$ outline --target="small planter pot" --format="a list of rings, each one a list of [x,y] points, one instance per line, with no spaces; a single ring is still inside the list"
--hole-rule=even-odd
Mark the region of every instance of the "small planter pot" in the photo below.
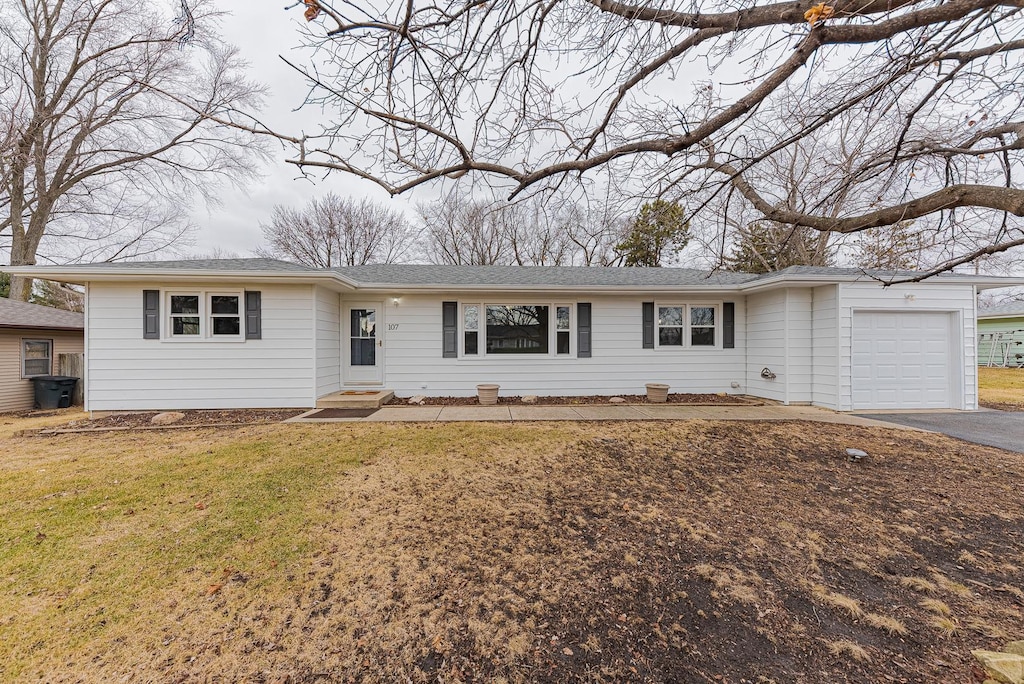
[[[477,385],[478,399],[480,405],[488,406],[492,406],[497,404],[499,385],[495,384],[482,384]]]
[[[669,385],[657,383],[648,383],[645,385],[646,389],[648,402],[653,403],[666,403],[669,389]]]

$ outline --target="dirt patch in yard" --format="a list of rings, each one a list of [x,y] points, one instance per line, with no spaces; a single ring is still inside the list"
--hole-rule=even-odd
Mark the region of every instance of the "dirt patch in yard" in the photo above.
[[[303,413],[302,409],[239,409],[235,410],[182,410],[183,417],[170,425],[183,426],[253,424],[277,423]],[[51,429],[92,429],[153,427],[152,419],[158,412],[140,412],[138,413],[121,413],[94,419],[81,419],[57,426]]]
[[[239,495],[207,472],[188,487],[209,490],[203,510],[162,488],[153,496],[127,492],[133,530],[148,530],[151,514],[174,501],[183,516],[221,522],[244,498],[266,490],[272,501],[257,520],[240,522],[238,549],[185,566],[142,593],[126,582],[117,598],[88,599],[95,578],[71,572],[43,587],[8,581],[0,590],[10,609],[0,621],[0,676],[6,648],[35,655],[20,673],[53,681],[129,679],[171,681],[364,682],[982,682],[969,652],[1024,636],[1024,461],[1021,456],[928,433],[810,423],[692,421],[675,423],[366,425],[351,424],[264,426],[233,436],[211,432],[203,441],[225,480],[237,474]],[[88,440],[54,439],[49,450],[63,449],[76,460],[65,485],[53,464],[45,476],[54,488],[86,490]],[[293,509],[308,520],[277,547],[298,550],[289,557],[252,555],[247,549],[274,541],[276,524]],[[43,614],[49,596],[56,605],[51,637],[29,636],[32,615]],[[237,465],[222,459],[229,437],[264,458]],[[1,489],[0,510],[21,514],[31,503]],[[328,455],[359,454],[358,466],[340,470]],[[109,607],[114,599],[136,607],[117,624]],[[31,552],[44,558],[57,535],[31,541]],[[281,465],[272,487],[248,476]],[[66,629],[82,635],[71,653],[62,647]],[[870,453],[862,462],[847,461],[848,446]],[[122,572],[137,573],[137,541]],[[17,577],[18,570],[0,557],[0,577]],[[190,481],[187,469],[166,480],[168,488]],[[26,473],[44,464],[27,460]],[[75,618],[80,602],[91,610]]]
[[[762,405],[766,402],[754,398],[736,395],[716,394],[675,393],[668,395],[667,403],[676,404],[705,405]],[[611,396],[537,396],[534,405],[585,405],[608,404]],[[477,397],[425,397],[422,405],[449,406],[474,406],[480,404]],[[645,395],[634,395],[622,394],[617,396],[629,404],[649,404]],[[522,405],[523,396],[498,396],[498,405]],[[410,397],[394,397],[390,405],[406,405]]]

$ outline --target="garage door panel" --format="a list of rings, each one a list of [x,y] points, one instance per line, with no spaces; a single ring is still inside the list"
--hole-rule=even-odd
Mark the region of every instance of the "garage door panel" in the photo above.
[[[952,406],[952,363],[950,314],[943,312],[856,312],[853,317],[854,325],[851,342],[851,370],[852,402],[855,409],[877,408],[882,409],[947,408]]]

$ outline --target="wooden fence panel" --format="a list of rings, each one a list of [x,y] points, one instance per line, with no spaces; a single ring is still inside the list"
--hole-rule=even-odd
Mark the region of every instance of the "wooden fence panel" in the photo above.
[[[72,396],[72,404],[79,406],[84,405],[84,354],[78,353],[60,353],[58,356],[58,374],[64,376],[76,377],[80,379],[76,384],[74,392]]]

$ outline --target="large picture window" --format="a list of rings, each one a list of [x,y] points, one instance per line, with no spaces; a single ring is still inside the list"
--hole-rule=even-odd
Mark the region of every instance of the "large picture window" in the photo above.
[[[486,350],[488,354],[547,354],[549,350],[550,310],[549,306],[530,306],[486,305]]]
[[[484,302],[460,303],[459,309],[461,316],[458,320],[461,338],[461,356],[468,358],[495,355],[507,356],[528,355],[566,356],[576,352],[576,344],[573,337],[576,333],[574,307],[570,304],[549,303],[543,304],[495,304]]]

